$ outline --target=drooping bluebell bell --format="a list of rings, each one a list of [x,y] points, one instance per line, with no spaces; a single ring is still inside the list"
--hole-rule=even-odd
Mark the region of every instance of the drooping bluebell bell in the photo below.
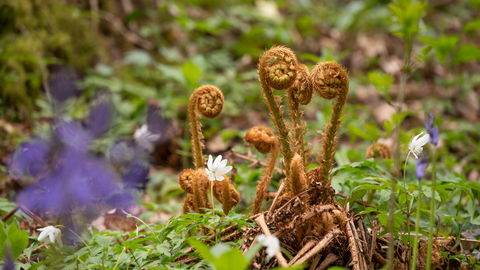
[[[437,125],[434,125],[435,119],[435,117],[432,112],[425,112],[425,123],[427,131],[430,136],[430,143],[431,143],[436,146],[437,146],[438,142],[439,130]]]
[[[421,181],[425,175],[425,172],[429,164],[429,157],[426,155],[422,155],[417,161],[415,166],[416,174],[418,180]]]

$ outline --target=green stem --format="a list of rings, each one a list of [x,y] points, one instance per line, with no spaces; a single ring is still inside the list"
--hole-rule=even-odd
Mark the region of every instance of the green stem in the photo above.
[[[73,231],[73,230],[69,229],[71,232],[79,238],[90,251],[92,255],[94,254],[92,250],[88,244],[77,234]]]
[[[421,209],[420,211],[421,206],[422,196],[421,197],[422,187],[422,180],[420,180],[419,183],[419,193],[417,203],[415,229],[415,234],[413,252],[413,256],[411,264],[411,270],[415,270],[416,269],[416,265],[418,250],[419,227],[420,217]]]
[[[405,193],[405,201],[406,203],[408,198],[407,196],[408,192],[407,194],[406,183],[406,172],[407,168],[406,168],[408,161],[409,155],[410,155],[412,151],[410,150],[407,155],[405,162],[404,169],[403,177],[403,181]],[[407,204],[408,213],[410,210],[410,209]]]
[[[395,198],[395,192],[396,180],[394,176],[392,176],[391,183],[392,187],[391,188],[390,202],[389,209],[389,215],[388,219],[389,229],[389,247],[387,257],[387,263],[388,261],[387,268],[388,270],[392,270],[393,268],[394,242],[394,223],[393,225],[394,220]]]
[[[145,228],[148,228],[153,235],[155,237],[160,241],[153,230],[142,220],[139,218],[130,214],[129,215],[128,213],[127,218],[131,218],[132,217],[139,221],[147,227]]]
[[[213,188],[213,181],[211,181],[211,192],[212,208],[212,215],[214,215],[214,206],[215,208],[214,203]]]
[[[124,252],[126,251],[127,247],[124,247],[124,248],[121,253],[113,269],[114,270],[116,269],[119,263],[119,262],[122,257]]]
[[[428,249],[426,270],[430,270],[431,268],[431,259],[433,243],[433,229],[435,217],[435,194],[436,172],[436,148],[435,145],[433,149],[432,166],[432,188],[431,186],[432,192],[430,209],[431,213],[430,219],[429,236]]]
[[[410,217],[410,206],[408,203],[408,194],[406,186],[406,173],[408,161],[409,156],[412,151],[413,150],[410,150],[407,155],[405,162],[404,169],[404,174],[403,180],[405,195],[405,203],[407,203],[407,208],[406,206],[407,212],[407,226],[408,244],[408,255],[410,255],[411,237]]]
[[[81,259],[77,257],[76,259],[82,263],[87,269],[92,270],[91,268],[84,263]]]

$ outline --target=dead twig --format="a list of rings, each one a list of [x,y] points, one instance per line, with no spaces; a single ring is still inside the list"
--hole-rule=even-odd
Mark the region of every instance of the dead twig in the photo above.
[[[318,270],[323,270],[325,269],[333,263],[338,260],[339,257],[336,255],[332,253],[329,253],[321,264],[315,269]]]
[[[334,228],[334,229],[330,231],[323,237],[321,241],[306,254],[296,262],[295,262],[294,266],[302,264],[306,262],[311,258],[314,256],[329,244],[337,235],[341,233],[341,231],[336,228]]]
[[[267,219],[269,218],[272,212],[272,211],[274,208],[278,199],[278,198],[283,191],[285,186],[282,182],[273,201],[267,213]]]
[[[265,218],[263,214],[261,215],[255,219],[256,222],[259,226],[263,232],[266,236],[270,236],[271,234],[271,233],[265,221]],[[280,251],[277,251],[277,253],[275,255],[280,266],[282,267],[286,267],[288,266],[287,262]]]
[[[303,247],[302,248],[297,254],[288,264],[290,266],[299,258],[312,248],[318,241],[316,240],[311,240]]]
[[[352,228],[350,226],[350,222],[347,222],[346,227],[347,237],[349,242],[349,246],[348,244],[351,253],[352,259],[351,265],[353,265],[353,270],[360,270],[359,260],[359,256],[354,236],[352,232]]]

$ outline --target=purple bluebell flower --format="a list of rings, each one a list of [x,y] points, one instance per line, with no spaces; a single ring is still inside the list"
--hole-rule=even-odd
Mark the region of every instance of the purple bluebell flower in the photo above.
[[[60,66],[56,66],[52,71],[49,78],[48,82],[50,90],[51,95],[55,101],[59,104],[61,104],[67,100],[75,97],[79,95],[81,91],[77,86],[76,80],[77,82],[78,77],[75,72],[68,68]]]
[[[12,250],[8,242],[7,241],[7,245],[5,245],[5,254],[3,260],[4,262],[2,266],[3,268],[1,269],[6,270],[14,270],[15,268],[13,254]]]
[[[39,141],[40,150],[32,151],[34,155],[28,155],[29,151],[23,150],[24,155],[15,158],[11,170],[21,172],[25,171],[24,167],[41,159],[47,160],[46,155],[52,155],[48,157],[51,165],[48,170],[44,167],[34,170],[38,177],[37,181],[26,188],[18,195],[17,201],[33,211],[40,212],[65,213],[76,207],[82,208],[88,212],[97,208],[99,204],[108,204],[109,200],[112,195],[121,190],[120,177],[112,169],[105,158],[92,155],[89,151],[91,140],[91,134],[79,125],[73,122],[62,121],[56,126],[51,142]],[[122,205],[133,202],[133,196],[123,197]],[[18,150],[22,153],[22,149],[30,149],[27,144]],[[112,202],[119,202],[119,200],[110,200]],[[118,205],[109,205],[114,208]]]
[[[37,137],[28,142],[23,143],[18,146],[10,160],[9,165],[9,170],[12,175],[16,178],[27,177],[31,177],[35,178],[41,173],[46,170],[48,160],[52,144],[48,141]]]
[[[416,174],[418,180],[421,181],[425,175],[425,172],[429,164],[429,157],[424,155],[422,155],[417,161],[415,166]]]
[[[149,165],[147,152],[143,149],[136,145],[134,141],[119,140],[114,143],[110,149],[108,156],[110,161],[114,166],[121,167],[121,176],[123,181],[127,187],[136,188],[142,188],[148,179],[149,169]]]
[[[425,123],[427,131],[430,136],[430,143],[431,143],[436,146],[437,146],[438,142],[439,131],[437,125],[434,125],[435,120],[435,116],[430,112],[426,112],[425,115]]]
[[[89,154],[68,147],[55,159],[56,164],[53,171],[25,189],[20,194],[17,201],[30,209],[40,212],[46,212],[63,213],[76,207],[87,209],[95,208],[99,203],[103,203],[107,200],[111,193],[120,188],[115,175],[104,161],[90,156]]]
[[[86,120],[87,129],[94,138],[99,138],[107,132],[110,128],[112,123],[113,113],[113,108],[111,102],[105,97],[101,97],[96,100],[95,104],[91,108],[88,117]]]
[[[58,138],[64,145],[73,149],[80,152],[87,152],[91,142],[91,137],[89,133],[77,123],[64,121],[60,121],[60,123],[56,126],[55,130],[55,134]]]
[[[133,160],[127,165],[123,174],[122,173],[122,178],[125,184],[129,187],[139,187],[145,184],[147,178],[149,173],[149,164],[146,160],[138,159],[137,160]]]

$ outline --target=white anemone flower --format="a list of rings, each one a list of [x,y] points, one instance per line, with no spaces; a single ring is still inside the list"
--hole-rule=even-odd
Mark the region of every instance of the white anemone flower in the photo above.
[[[222,157],[220,154],[213,162],[213,158],[210,154],[209,157],[207,164],[207,168],[205,168],[205,172],[206,172],[210,181],[221,181],[225,179],[223,175],[227,173],[232,170],[233,166],[226,166],[227,162],[227,158],[222,161]]]
[[[48,236],[51,242],[51,243],[58,242],[59,245],[63,247],[63,243],[61,239],[61,230],[52,226],[48,226],[37,230],[41,232],[37,240],[40,241],[42,240]]]
[[[139,145],[143,148],[151,152],[154,149],[155,145],[154,143],[160,139],[161,135],[159,134],[154,134],[150,131],[148,130],[148,126],[145,124],[138,129],[134,132],[134,138],[138,145]]]
[[[430,139],[430,135],[428,134],[423,135],[425,136],[419,137],[424,133],[422,132],[414,137],[409,144],[409,149],[414,155],[417,160],[423,150],[423,146],[427,143],[428,143]]]
[[[258,236],[258,242],[262,244],[266,249],[267,256],[266,261],[268,261],[278,252],[280,248],[280,244],[278,238],[272,235],[268,236],[262,234]]]

